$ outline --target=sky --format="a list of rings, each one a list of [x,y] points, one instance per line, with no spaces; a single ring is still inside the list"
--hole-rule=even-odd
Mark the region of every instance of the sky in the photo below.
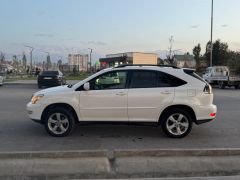
[[[178,49],[179,53],[192,52],[193,47],[200,42],[202,49],[202,53],[204,53],[205,45],[210,39],[210,30],[211,0],[38,0],[0,0],[0,51],[9,54],[13,54],[20,55],[22,52],[29,53],[29,49],[23,46],[27,45],[35,47],[34,56],[46,56],[45,50],[56,57],[61,57],[66,58],[68,53],[89,53],[89,48],[93,48],[93,57],[105,56],[106,54],[137,51],[140,52],[159,52],[162,57],[169,47],[169,38],[173,35],[173,49]],[[214,0],[214,21],[213,40],[220,39],[224,42],[228,43],[231,50],[240,51],[240,13],[239,9],[240,5],[240,0]]]

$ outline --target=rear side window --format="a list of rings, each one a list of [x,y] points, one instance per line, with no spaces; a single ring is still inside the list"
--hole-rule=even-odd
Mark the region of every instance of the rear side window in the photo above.
[[[205,80],[194,72],[194,70],[189,69],[185,69],[184,72],[189,75],[203,82],[207,82]]]
[[[175,87],[180,86],[186,84],[186,82],[178,78],[168,74],[162,72],[156,71],[133,71],[132,74],[130,84],[130,88],[148,88],[167,87]]]
[[[185,81],[178,78],[172,75],[166,73],[160,72],[158,72],[159,76],[158,85],[158,87],[176,87],[181,86],[185,84],[187,83]]]

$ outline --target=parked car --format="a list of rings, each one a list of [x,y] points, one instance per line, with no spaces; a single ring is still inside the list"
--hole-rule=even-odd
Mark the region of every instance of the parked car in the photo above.
[[[4,81],[4,77],[0,74],[0,86],[2,86]]]
[[[240,75],[234,74],[233,74],[227,66],[215,66],[211,67],[208,67],[203,75],[204,80],[205,80],[211,84],[216,84],[220,87],[219,88],[223,89],[227,86],[230,87],[232,86],[236,88],[236,89],[240,88]]]
[[[66,80],[62,72],[58,71],[42,71],[38,77],[38,87],[41,88],[44,86],[48,86],[47,87],[64,85],[66,84]]]
[[[27,105],[27,110],[29,118],[44,125],[47,131],[50,135],[59,137],[66,136],[72,132],[76,123],[85,121],[98,122],[104,121],[105,122],[140,123],[146,123],[161,126],[165,134],[171,137],[178,138],[184,137],[190,133],[193,123],[200,124],[211,121],[216,117],[217,107],[213,104],[213,95],[211,86],[194,72],[194,70],[188,69],[182,69],[175,67],[148,66],[140,65],[131,66],[127,65],[123,65],[118,67],[105,69],[72,86],[69,85],[42,90],[33,94],[31,101]],[[111,84],[99,80],[106,76],[118,79],[120,80]]]

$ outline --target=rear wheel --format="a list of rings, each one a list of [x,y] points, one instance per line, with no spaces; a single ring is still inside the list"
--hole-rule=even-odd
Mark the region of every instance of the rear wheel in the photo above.
[[[75,122],[74,117],[71,112],[67,109],[60,107],[59,107],[51,109],[49,112],[47,112],[45,119],[45,128],[48,133],[53,136],[58,137],[63,137],[69,135],[73,130],[75,126]]]
[[[164,114],[161,125],[164,133],[170,137],[175,138],[181,138],[186,136],[191,132],[192,126],[192,120],[191,116],[187,111],[180,109],[171,109]]]
[[[218,84],[220,89],[225,89],[225,83],[223,81],[219,81]]]
[[[239,89],[240,87],[240,85],[235,85],[235,87],[234,85],[235,89]]]

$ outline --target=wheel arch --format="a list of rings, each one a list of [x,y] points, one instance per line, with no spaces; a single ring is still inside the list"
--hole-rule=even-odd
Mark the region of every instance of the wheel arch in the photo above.
[[[79,123],[79,119],[77,114],[74,108],[70,105],[66,103],[53,103],[55,104],[51,104],[46,107],[45,108],[43,111],[42,115],[41,116],[41,123],[44,123],[44,118],[49,111],[50,109],[58,107],[62,107],[70,110],[72,113],[74,117],[75,122],[78,123]]]
[[[159,117],[159,124],[161,124],[161,122],[165,113],[167,113],[169,110],[174,109],[181,109],[186,111],[190,113],[191,116],[194,123],[196,123],[196,115],[193,109],[192,107],[191,109],[191,107],[187,105],[183,105],[179,104],[180,105],[172,105],[165,108],[161,113]]]

